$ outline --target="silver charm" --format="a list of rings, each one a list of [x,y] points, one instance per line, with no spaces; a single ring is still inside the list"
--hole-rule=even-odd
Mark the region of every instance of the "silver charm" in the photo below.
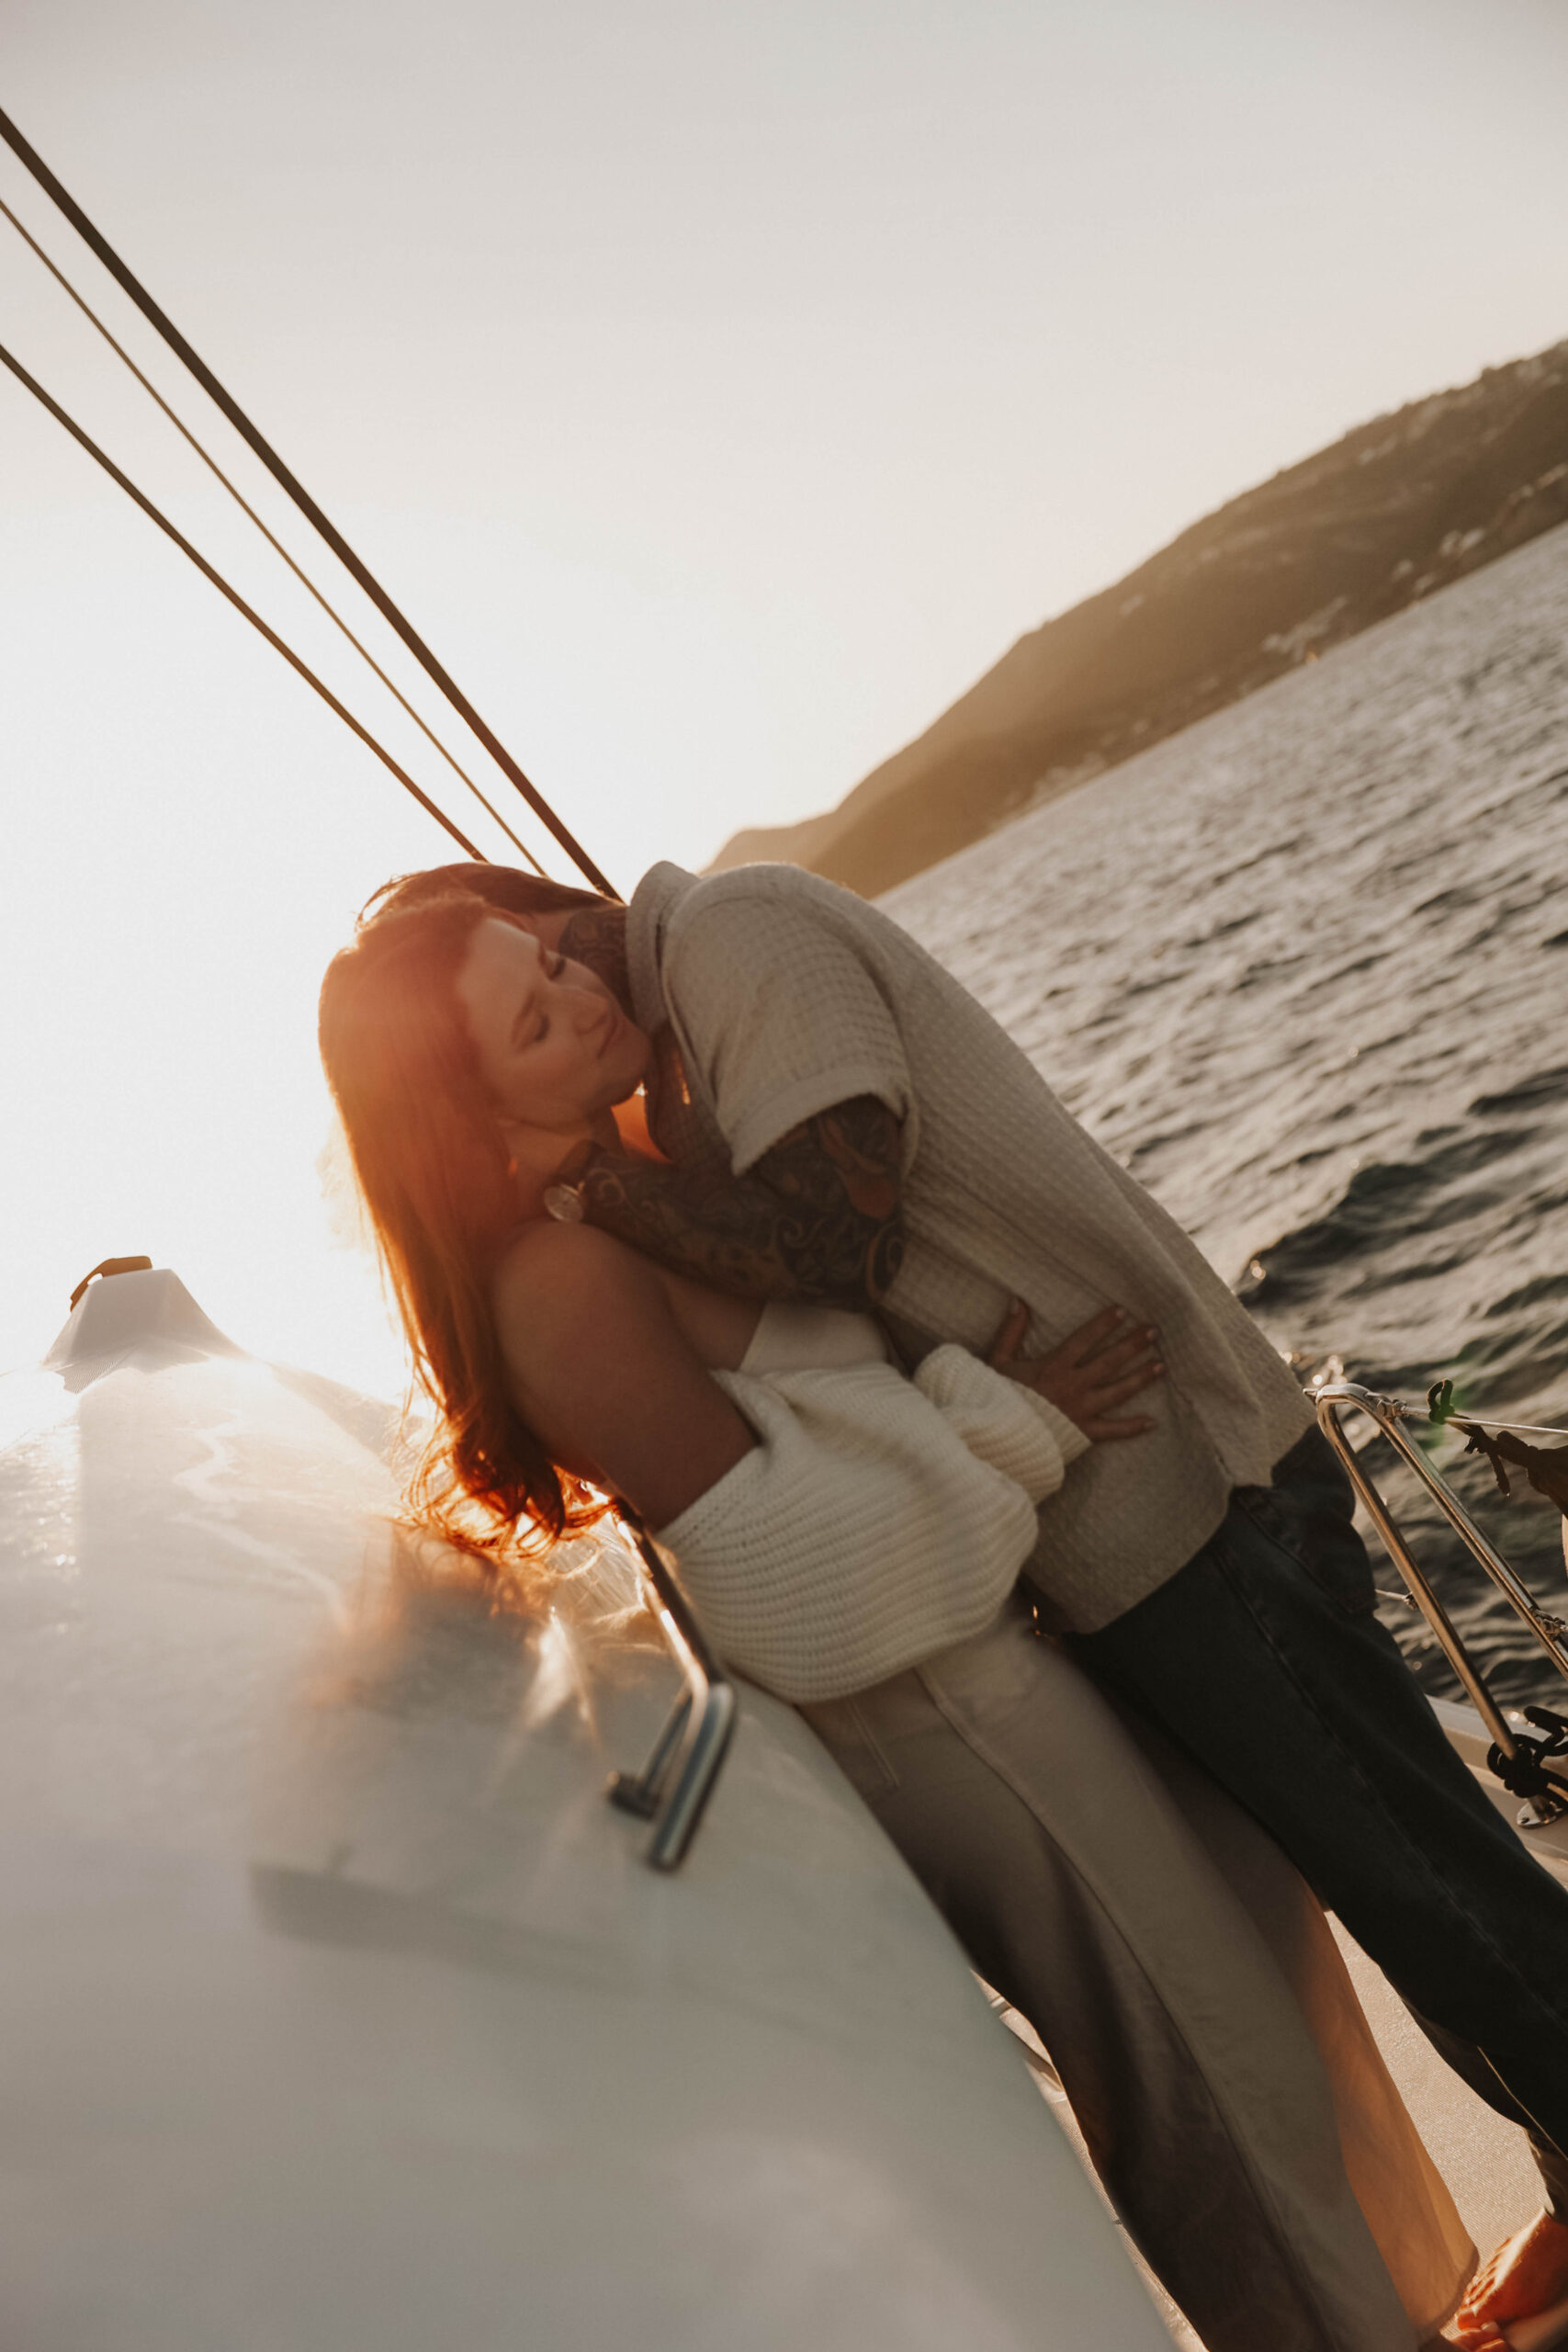
[[[548,1215],[557,1221],[570,1223],[582,1222],[584,1215],[581,1186],[562,1183],[547,1186],[543,1193],[543,1204]]]

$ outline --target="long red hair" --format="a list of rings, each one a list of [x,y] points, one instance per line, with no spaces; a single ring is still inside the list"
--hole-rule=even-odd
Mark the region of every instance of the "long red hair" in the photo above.
[[[594,1487],[558,1466],[513,1407],[489,1295],[494,1258],[517,1216],[511,1165],[455,984],[480,922],[515,918],[466,889],[388,911],[367,922],[327,968],[319,1001],[319,1046],[381,1260],[411,1350],[416,1378],[436,1409],[437,1426],[409,1489],[410,1509],[444,1535],[498,1562],[586,1529],[611,1507]]]

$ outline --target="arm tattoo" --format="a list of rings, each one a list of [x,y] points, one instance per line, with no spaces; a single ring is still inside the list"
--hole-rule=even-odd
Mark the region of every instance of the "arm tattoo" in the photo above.
[[[609,987],[625,1011],[631,1013],[632,1006],[626,931],[626,908],[608,901],[574,910],[560,934],[558,952],[589,968]]]
[[[581,1179],[584,1214],[591,1222],[679,1272],[722,1291],[748,1298],[814,1301],[863,1310],[878,1305],[897,1273],[904,1249],[900,1192],[900,1124],[875,1097],[858,1097],[829,1109],[784,1136],[743,1178],[653,1163],[639,1157],[597,1149]]]

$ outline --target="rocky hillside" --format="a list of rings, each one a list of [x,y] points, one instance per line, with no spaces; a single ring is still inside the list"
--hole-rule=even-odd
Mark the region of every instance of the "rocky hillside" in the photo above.
[[[1568,342],[1370,423],[1200,521],[1122,582],[1029,633],[930,729],[864,779],[836,809],[791,827],[740,832],[724,847],[715,869],[759,859],[794,861],[873,896],[942,858],[1030,807],[1076,786],[1568,518]]]

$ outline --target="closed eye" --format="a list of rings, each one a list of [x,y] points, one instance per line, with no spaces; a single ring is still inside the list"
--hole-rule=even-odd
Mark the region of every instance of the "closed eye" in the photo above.
[[[513,1051],[521,1052],[544,1040],[549,1033],[550,1017],[536,1001],[536,992],[531,989],[517,1015],[511,1033],[511,1044]],[[566,967],[567,958],[558,951],[547,955],[541,954],[540,968],[544,977],[552,982],[560,977]],[[536,1022],[537,1025],[529,1030],[529,1022]]]
[[[513,1054],[525,1054],[531,1045],[541,1045],[550,1032],[550,1016],[538,1000],[538,991],[530,987],[513,1023]],[[567,958],[557,949],[541,951],[537,966],[547,981],[558,981],[567,967]],[[536,1023],[536,1028],[529,1028],[529,1023]]]
[[[512,1028],[511,1045],[513,1051],[524,1051],[543,1039],[547,1033],[549,1025],[548,1017],[532,993],[521,1008]]]
[[[546,978],[553,982],[564,973],[568,959],[558,951],[541,960]],[[526,1042],[531,1045],[542,1042],[547,1037],[551,1026],[550,1016],[541,1010],[538,1027]]]

